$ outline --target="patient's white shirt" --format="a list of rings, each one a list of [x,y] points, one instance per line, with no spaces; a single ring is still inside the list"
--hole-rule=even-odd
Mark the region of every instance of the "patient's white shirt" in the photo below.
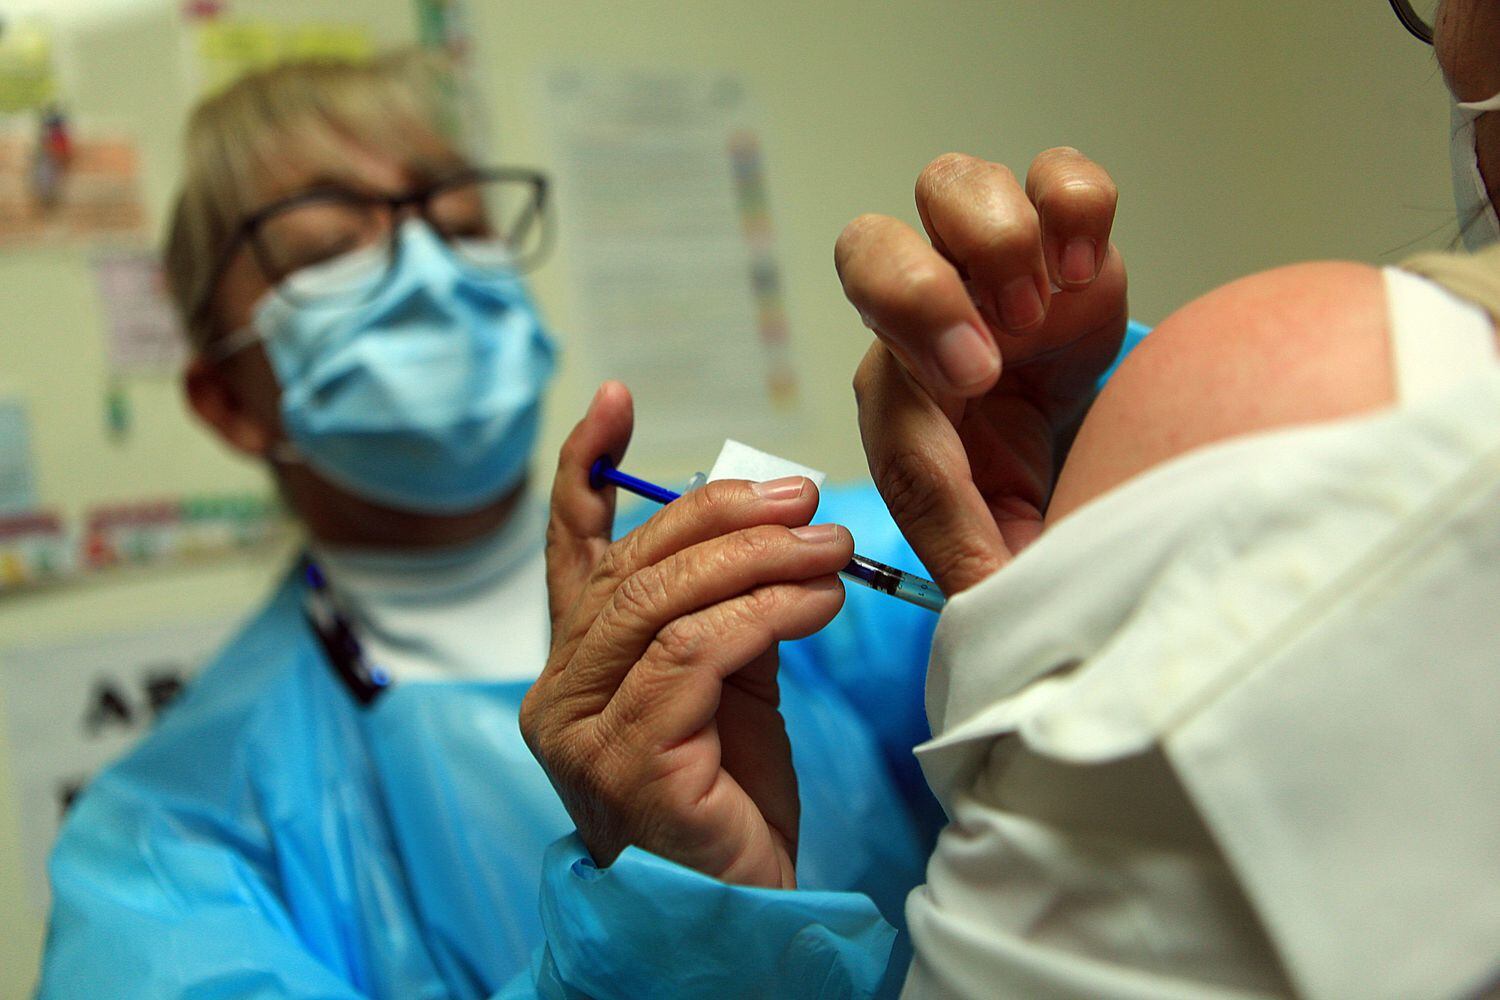
[[[908,995],[996,997],[1422,997],[1478,994],[1500,976],[1500,373],[1492,325],[1484,313],[1419,276],[1385,271],[1398,405],[1376,415],[1234,439],[1181,456],[1106,494],[1052,527],[1008,567],[950,602],[937,631],[926,699],[935,737],[917,752],[952,821],[906,910],[918,953],[906,984]]]

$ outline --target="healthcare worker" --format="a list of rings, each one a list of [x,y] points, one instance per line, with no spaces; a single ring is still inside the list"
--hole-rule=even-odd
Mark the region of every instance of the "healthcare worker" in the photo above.
[[[189,404],[211,431],[234,451],[265,461],[308,538],[305,552],[264,607],[232,640],[137,750],[93,781],[67,819],[51,863],[53,905],[39,995],[46,998],[484,998],[526,968],[542,939],[538,878],[544,847],[573,828],[555,792],[518,735],[517,709],[550,649],[542,543],[547,514],[526,475],[557,350],[520,277],[544,213],[545,180],[531,171],[477,167],[442,133],[436,69],[416,56],[358,66],[300,62],[251,76],[199,106],[188,128],[186,172],[170,225],[165,268],[195,351],[185,379]],[[919,874],[936,825],[922,825],[923,787],[909,748],[923,737],[919,678],[935,616],[868,593],[836,629],[784,651],[780,715],[797,762],[801,804],[783,817],[799,843],[803,883],[866,893],[892,921]],[[875,495],[854,490],[826,498],[844,517],[869,526],[860,544],[882,561],[912,561]]]
[[[1108,175],[1073,150],[1053,150],[1033,164],[1025,189],[998,166],[955,154],[933,162],[917,185],[926,238],[893,219],[868,215],[846,229],[836,253],[846,292],[878,336],[855,379],[870,466],[906,536],[950,597],[937,633],[926,696],[935,738],[917,751],[950,820],[907,911],[917,959],[895,969],[875,910],[849,893],[792,892],[775,776],[717,801],[691,793],[723,784],[735,759],[771,756],[751,732],[706,742],[726,646],[750,657],[772,636],[831,616],[838,535],[814,551],[786,530],[812,516],[734,486],[671,507],[632,546],[608,551],[609,579],[580,570],[577,553],[607,530],[580,483],[579,463],[595,449],[621,447],[630,420],[622,401],[605,391],[564,449],[554,492],[554,592],[610,607],[609,580],[642,573],[658,587],[656,605],[621,628],[599,620],[560,623],[597,667],[574,675],[577,657],[556,649],[523,714],[530,741],[564,791],[579,833],[553,848],[544,898],[558,955],[582,937],[600,944],[589,966],[556,964],[566,987],[591,996],[633,995],[653,977],[692,967],[697,995],[862,996],[899,990],[912,997],[1467,997],[1500,992],[1500,697],[1500,342],[1500,224],[1500,2],[1445,0],[1432,27],[1401,0],[1402,20],[1431,38],[1454,100],[1453,161],[1460,225],[1473,254],[1429,254],[1397,268],[1314,262],[1255,275],[1213,291],[1166,319],[1127,360],[1072,435],[1084,393],[1123,321],[1124,270],[1109,240],[1115,197]],[[566,733],[605,716],[632,721],[619,754],[631,768],[581,768]],[[721,640],[685,670],[643,640],[668,622],[676,639],[710,628]],[[667,898],[699,924],[628,920],[642,898]],[[744,566],[738,593],[697,571],[731,554]]]

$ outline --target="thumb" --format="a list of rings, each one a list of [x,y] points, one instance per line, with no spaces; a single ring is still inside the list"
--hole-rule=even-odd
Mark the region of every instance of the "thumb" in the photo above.
[[[574,604],[611,539],[615,510],[615,488],[594,489],[589,482],[590,468],[599,457],[606,455],[617,464],[626,452],[633,426],[633,401],[628,389],[618,381],[605,381],[596,392],[587,411],[562,446],[552,489],[550,519],[547,531],[547,582],[553,635],[559,635],[559,620]]]
[[[916,384],[886,345],[876,341],[860,364],[854,383],[860,430],[872,478],[901,531],[943,592],[950,597],[988,577],[1012,557],[994,515],[976,485],[969,458],[955,424],[932,397]]]

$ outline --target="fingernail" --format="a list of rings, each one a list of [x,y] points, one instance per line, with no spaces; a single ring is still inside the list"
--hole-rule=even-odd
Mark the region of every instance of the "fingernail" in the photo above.
[[[756,495],[764,499],[774,501],[785,501],[799,498],[805,490],[807,481],[803,476],[791,476],[768,481],[752,483],[752,489]]]
[[[1075,238],[1066,245],[1060,261],[1060,272],[1062,279],[1070,285],[1078,286],[1090,284],[1095,277],[1096,265],[1096,254],[1094,241],[1084,238]]]
[[[839,525],[829,523],[803,526],[791,529],[792,534],[806,542],[818,544],[830,543],[839,537]]]
[[[1027,330],[1039,324],[1044,317],[1044,309],[1033,279],[1029,276],[1015,279],[1000,291],[999,306],[1002,321],[1007,329],[1017,332]]]
[[[999,359],[991,341],[970,324],[960,323],[941,333],[936,340],[935,350],[939,369],[951,388],[961,391],[992,378],[998,369]]]

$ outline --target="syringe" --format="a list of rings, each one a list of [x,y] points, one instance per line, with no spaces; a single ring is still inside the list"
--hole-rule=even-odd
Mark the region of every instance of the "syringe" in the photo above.
[[[841,571],[844,578],[918,606],[937,612],[943,609],[946,599],[935,583],[856,553]],[[680,493],[617,470],[608,456],[596,460],[590,471],[590,485],[597,490],[611,484],[637,495],[664,505],[679,498]]]

